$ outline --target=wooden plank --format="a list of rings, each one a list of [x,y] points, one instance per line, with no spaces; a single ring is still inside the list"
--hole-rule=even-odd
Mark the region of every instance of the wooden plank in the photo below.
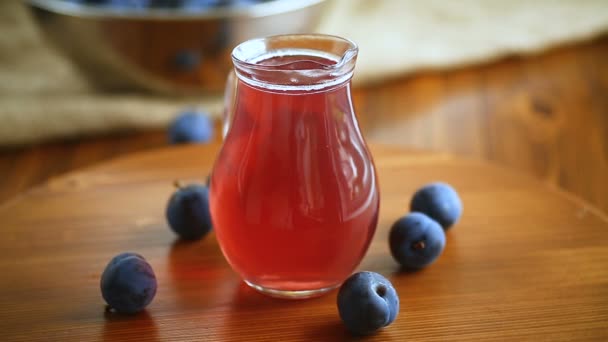
[[[225,261],[213,234],[193,243],[178,242],[165,223],[164,210],[174,179],[203,180],[211,167],[218,145],[161,149],[126,157],[59,177],[0,206],[2,227],[0,274],[0,333],[4,341],[99,341],[186,340],[227,341],[323,341],[351,339],[337,316],[336,290],[320,298],[301,301],[278,300],[261,295],[243,284]],[[396,322],[368,339],[372,341],[439,340],[547,340],[608,340],[608,220],[584,203],[535,181],[532,177],[476,161],[372,145],[372,151],[377,165],[382,197],[379,227],[360,269],[382,273],[394,283],[403,304]],[[402,273],[388,252],[387,233],[392,222],[406,211],[410,196],[422,184],[439,179],[453,184],[459,191],[465,206],[463,218],[447,235],[447,246],[441,258],[427,269],[413,273]],[[156,272],[159,286],[156,297],[144,313],[128,318],[105,313],[98,280],[109,258],[122,251],[137,251],[146,257]]]

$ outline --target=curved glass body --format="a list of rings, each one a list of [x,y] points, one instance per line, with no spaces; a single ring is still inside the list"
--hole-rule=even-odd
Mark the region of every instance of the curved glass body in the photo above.
[[[229,98],[226,118],[229,125],[225,132],[224,143],[215,163],[211,179],[211,212],[218,241],[227,260],[249,285],[267,294],[280,297],[302,298],[319,295],[341,284],[357,267],[367,250],[377,224],[379,204],[379,195],[374,164],[358,126],[352,105],[350,86],[357,50],[353,43],[337,37],[318,35],[293,35],[266,38],[243,43],[232,52],[235,69],[235,90]]]

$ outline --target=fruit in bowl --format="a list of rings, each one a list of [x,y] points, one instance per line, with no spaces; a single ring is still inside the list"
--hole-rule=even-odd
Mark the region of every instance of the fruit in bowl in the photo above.
[[[51,43],[74,63],[93,84],[104,90],[144,90],[167,94],[188,95],[223,91],[226,77],[232,66],[230,55],[232,48],[241,42],[253,38],[288,33],[313,32],[327,2],[322,0],[89,0],[26,0],[36,22]]]
[[[245,6],[269,1],[271,0],[62,0],[64,1],[82,5],[99,6],[105,6],[112,8],[124,10],[137,9],[142,9],[165,8],[165,9],[178,8],[186,10],[207,10],[216,7]]]

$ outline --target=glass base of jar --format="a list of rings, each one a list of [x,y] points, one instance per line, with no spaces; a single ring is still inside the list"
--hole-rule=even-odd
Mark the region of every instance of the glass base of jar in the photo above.
[[[271,297],[283,299],[305,299],[319,297],[335,289],[341,285],[339,284],[322,288],[310,290],[282,290],[264,287],[251,282],[247,280],[243,280],[247,285],[261,293]]]

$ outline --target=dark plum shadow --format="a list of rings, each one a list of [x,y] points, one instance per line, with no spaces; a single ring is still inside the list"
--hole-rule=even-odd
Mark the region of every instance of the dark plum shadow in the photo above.
[[[139,313],[130,315],[118,313],[112,310],[106,309],[104,313],[103,340],[106,341],[115,341],[119,339],[145,341],[160,341],[156,323],[147,310],[145,310]]]

